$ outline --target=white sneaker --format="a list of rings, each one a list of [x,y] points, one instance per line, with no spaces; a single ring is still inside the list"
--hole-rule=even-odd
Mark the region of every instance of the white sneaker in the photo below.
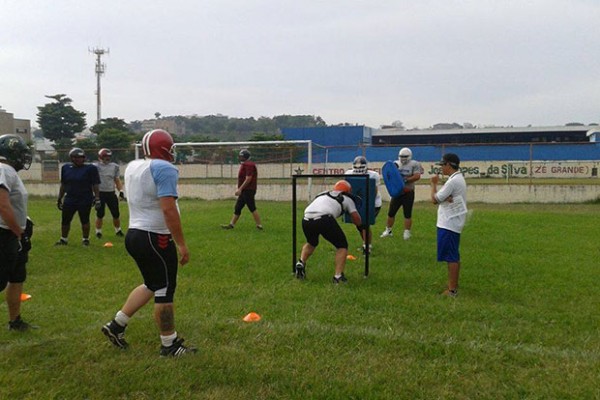
[[[393,236],[392,230],[386,227],[386,228],[382,234],[379,236],[382,238],[390,236]]]
[[[405,240],[409,240],[411,236],[411,231],[409,230],[405,230],[403,234],[404,241]]]

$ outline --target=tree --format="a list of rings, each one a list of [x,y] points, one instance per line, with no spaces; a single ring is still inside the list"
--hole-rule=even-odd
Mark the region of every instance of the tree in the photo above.
[[[113,161],[125,160],[132,157],[131,147],[134,137],[126,131],[113,128],[109,128],[101,131],[96,139],[96,141],[98,148],[107,148],[111,149],[113,153],[112,157]]]
[[[72,100],[64,94],[58,94],[51,96],[44,96],[56,101],[52,103],[48,103],[41,107],[38,107],[37,122],[44,133],[44,137],[55,142],[61,139],[70,139],[74,138],[75,134],[81,132],[86,128],[85,113],[77,110],[71,106]]]
[[[114,129],[125,132],[129,132],[130,130],[128,124],[122,119],[112,117],[114,118],[109,118],[103,119],[97,124],[91,127],[90,131],[96,134],[100,134],[103,131],[107,129]]]
[[[281,134],[276,134],[270,135],[265,133],[259,132],[253,134],[253,136],[248,140],[251,141],[270,141],[285,140],[284,136]]]

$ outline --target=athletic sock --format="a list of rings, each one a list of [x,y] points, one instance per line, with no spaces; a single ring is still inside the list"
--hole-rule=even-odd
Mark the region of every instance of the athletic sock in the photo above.
[[[118,311],[114,319],[117,324],[123,327],[125,327],[127,326],[130,319],[131,318],[121,311]]]
[[[160,336],[161,342],[164,347],[170,347],[173,343],[177,337],[177,332],[174,332],[173,334],[165,336],[161,335]]]
[[[335,273],[334,278],[337,279],[341,278],[342,275],[340,274],[336,274]]]

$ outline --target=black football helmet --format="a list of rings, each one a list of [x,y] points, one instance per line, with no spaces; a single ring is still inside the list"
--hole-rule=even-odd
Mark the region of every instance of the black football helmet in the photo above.
[[[4,160],[9,164],[17,171],[24,169],[26,170],[30,168],[32,160],[32,150],[20,136],[12,134],[6,134],[1,136],[0,137],[0,160]]]
[[[250,153],[247,149],[241,149],[238,155],[241,161],[245,161],[249,159],[250,157]]]

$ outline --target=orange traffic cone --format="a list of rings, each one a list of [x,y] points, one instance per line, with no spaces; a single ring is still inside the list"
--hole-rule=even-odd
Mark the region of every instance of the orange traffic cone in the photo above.
[[[261,316],[258,314],[254,312],[250,312],[250,313],[246,315],[243,319],[243,321],[248,322],[256,322],[261,320]]]
[[[30,299],[31,299],[32,296],[28,294],[24,293],[21,293],[20,300],[22,302],[26,301]]]

